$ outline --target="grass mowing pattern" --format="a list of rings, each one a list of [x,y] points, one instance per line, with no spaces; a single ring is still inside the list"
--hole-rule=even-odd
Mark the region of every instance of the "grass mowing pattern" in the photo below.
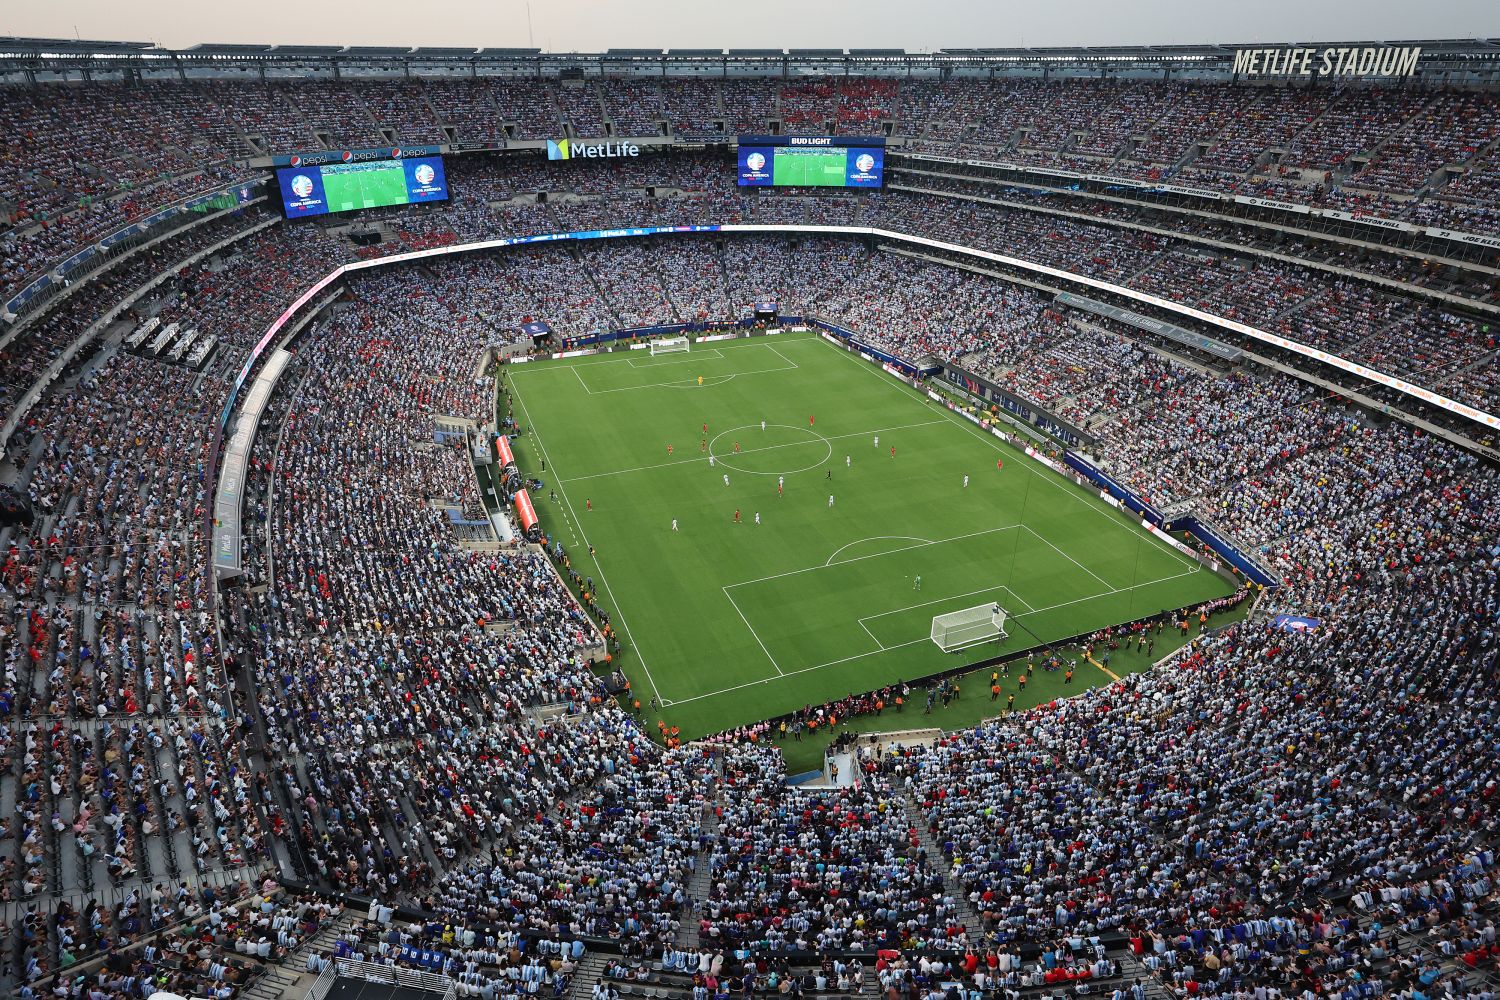
[[[656,692],[667,707],[659,715],[691,737],[1131,619],[1229,594],[1233,586],[1147,535],[1129,518],[865,362],[809,334],[695,344],[691,353],[656,357],[637,351],[512,366],[507,373],[517,418],[528,431],[515,442],[521,468],[545,482],[534,498],[545,529],[568,548],[576,571],[594,579],[627,647],[621,664],[643,704]],[[931,616],[997,600],[1011,613],[1010,638],[956,655],[942,653],[929,639]]]

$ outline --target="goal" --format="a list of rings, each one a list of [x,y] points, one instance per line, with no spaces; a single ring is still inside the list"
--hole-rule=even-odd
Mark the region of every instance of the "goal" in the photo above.
[[[936,616],[932,618],[931,639],[945,652],[954,652],[990,640],[1004,639],[1007,635],[1004,627],[1007,613],[997,602]]]
[[[690,351],[690,342],[688,337],[677,337],[673,338],[665,338],[651,341],[649,347],[651,356],[673,353],[686,353]]]

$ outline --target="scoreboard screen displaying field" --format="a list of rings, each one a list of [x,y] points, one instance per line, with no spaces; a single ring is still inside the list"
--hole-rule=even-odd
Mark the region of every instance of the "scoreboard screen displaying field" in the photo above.
[[[883,180],[884,138],[793,136],[743,136],[739,139],[738,162],[738,185],[743,186],[872,187],[881,187]]]
[[[277,174],[286,218],[299,218],[378,207],[448,200],[442,157],[415,157],[406,159],[279,168]]]

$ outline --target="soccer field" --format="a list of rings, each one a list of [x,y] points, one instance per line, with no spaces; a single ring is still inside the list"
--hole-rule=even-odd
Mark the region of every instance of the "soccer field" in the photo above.
[[[400,165],[328,171],[323,178],[325,195],[330,211],[341,211],[402,204],[407,203],[407,191],[404,171]]]
[[[661,715],[691,737],[818,703],[1231,593],[1233,585],[1153,538],[1128,517],[866,362],[810,334],[781,335],[693,345],[691,353],[657,356],[638,351],[513,366],[506,371],[516,417],[526,430],[514,447],[523,471],[545,483],[533,496],[545,529],[568,548],[577,572],[593,578],[627,648],[621,664],[643,704],[655,693],[667,707]],[[929,638],[933,615],[998,601],[1011,614],[1008,639],[945,655]]]
[[[774,182],[776,186],[845,186],[847,158],[845,149],[834,152],[826,150],[804,150],[793,148],[783,148],[776,151]]]

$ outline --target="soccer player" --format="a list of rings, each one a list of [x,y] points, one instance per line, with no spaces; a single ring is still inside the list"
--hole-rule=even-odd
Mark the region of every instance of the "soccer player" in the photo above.
[[[669,443],[667,446],[667,453],[669,457],[673,455],[673,445]]]
[[[846,468],[851,468],[851,456],[846,454]]]
[[[784,487],[784,475],[778,475],[778,490],[780,491],[782,487]]]
[[[590,498],[586,498],[586,510],[591,512],[592,508],[592,503]]]
[[[810,426],[814,426],[814,415],[810,415],[809,418],[809,422]]]
[[[830,467],[826,472],[826,479],[831,480],[833,474]]]
[[[723,476],[723,482],[726,487],[730,486],[730,481],[729,477],[726,472]]]
[[[735,440],[733,447],[733,451],[736,453],[741,453],[741,448],[739,442]]]
[[[964,474],[963,479],[963,488],[967,488],[969,484],[969,476]]]
[[[834,505],[835,500],[834,495],[830,494],[828,497],[827,507],[832,508]]]
[[[708,443],[706,437],[700,441],[700,453],[707,452],[708,448]]]
[[[671,530],[675,532],[679,531],[678,522],[677,518],[673,518],[671,522]]]
[[[922,578],[919,573],[914,579],[914,590],[919,591],[921,590]]]
[[[708,460],[711,468],[715,466],[715,457],[711,453]]]
[[[874,447],[879,448],[879,438],[878,434],[876,434],[873,441]]]
[[[890,451],[891,457],[894,458],[896,454],[896,449],[894,445],[892,445]]]
[[[756,525],[760,525],[761,521],[760,513],[757,511],[754,515],[754,522]]]
[[[997,459],[997,471],[1003,469],[1003,459]]]
[[[764,432],[766,429],[766,422],[763,418],[760,423],[761,429]]]
[[[702,433],[706,435],[708,429],[708,425],[706,421],[702,426]]]
[[[698,375],[697,380],[697,385],[701,387],[703,384],[703,377]]]

